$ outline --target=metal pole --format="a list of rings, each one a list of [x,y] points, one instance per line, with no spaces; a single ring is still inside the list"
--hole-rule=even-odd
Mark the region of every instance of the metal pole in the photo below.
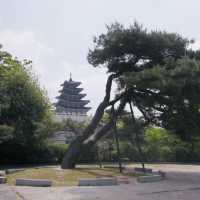
[[[100,168],[102,168],[102,163],[100,158],[100,154],[98,144],[97,146],[97,160]]]
[[[140,161],[142,165],[143,170],[144,174],[146,172],[145,167],[144,161],[144,157],[141,146],[140,145],[139,136],[137,132],[137,129],[135,133],[136,137],[136,145],[138,150]],[[129,101],[129,105],[130,107],[132,120],[133,124],[136,122],[134,115],[133,110],[131,103],[131,101]]]
[[[120,157],[120,153],[119,140],[117,132],[116,122],[116,118],[114,108],[114,104],[112,107],[112,113],[113,127],[114,135],[116,143],[117,151],[118,162],[119,168],[120,173],[122,173],[122,165]]]

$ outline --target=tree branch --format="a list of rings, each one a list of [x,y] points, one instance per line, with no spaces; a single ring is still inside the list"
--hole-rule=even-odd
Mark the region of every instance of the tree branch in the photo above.
[[[109,130],[111,130],[112,127],[113,129],[113,119],[110,119],[108,123],[102,127],[99,131],[95,133],[83,143],[86,145],[91,146],[89,145],[94,145],[97,141],[107,134]],[[120,103],[115,113],[115,115],[116,117],[120,115],[123,111],[127,101],[126,102],[126,98],[124,98]]]

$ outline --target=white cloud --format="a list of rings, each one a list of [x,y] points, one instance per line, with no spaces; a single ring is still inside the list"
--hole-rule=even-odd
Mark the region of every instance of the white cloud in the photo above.
[[[105,93],[105,84],[107,76],[104,69],[94,68],[84,63],[84,64],[78,66],[68,62],[67,60],[59,60],[55,53],[54,49],[45,45],[40,36],[40,35],[31,31],[17,31],[5,30],[0,32],[0,42],[3,46],[3,49],[9,52],[14,56],[16,56],[20,59],[29,59],[33,61],[33,71],[38,75],[41,85],[46,88],[51,101],[54,102],[60,88],[60,84],[64,82],[64,80],[69,79],[70,71],[72,74],[72,78],[76,81],[82,81],[83,92],[87,93],[87,98],[92,102],[88,105],[93,108],[91,112],[94,112],[97,106],[102,99]]]
[[[45,70],[45,66],[43,65],[47,60],[53,53],[53,49],[50,48],[46,46],[41,42],[39,38],[34,32],[30,31],[16,31],[6,30],[0,32],[0,42],[3,46],[5,51],[6,50],[15,56],[16,56],[20,59],[28,59],[32,60],[34,64],[34,68],[37,72],[42,74]]]
[[[190,44],[189,48],[190,48],[194,50],[200,50],[200,41],[196,41],[192,44]]]
[[[3,49],[22,60],[23,59],[28,59],[33,61],[33,72],[37,74],[39,78],[41,85],[47,87],[48,93],[52,90],[51,89],[48,84],[48,83],[52,81],[48,78],[52,76],[47,76],[48,73],[49,63],[51,63],[52,58],[53,54],[53,49],[44,45],[39,36],[39,34],[37,34],[31,31],[21,31],[3,30],[5,31],[0,31],[0,44],[4,45],[3,46]]]

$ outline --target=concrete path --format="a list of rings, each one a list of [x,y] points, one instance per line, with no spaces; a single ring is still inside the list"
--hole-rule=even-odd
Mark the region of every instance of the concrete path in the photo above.
[[[85,187],[77,188],[79,187],[67,188],[62,187],[56,188],[25,188],[27,187],[21,188],[15,188],[23,197],[23,199],[30,200],[36,200],[40,199],[45,200],[96,200],[94,199],[103,200],[161,200],[191,200],[200,200],[200,186],[199,188],[195,186],[189,187],[185,186],[179,187],[181,186],[175,187],[169,186],[164,188],[160,185],[156,183],[153,187],[149,183],[144,186],[125,185],[121,186],[100,187]]]
[[[135,179],[131,184],[125,185],[101,187],[55,187],[45,188],[23,187],[8,187],[7,185],[9,191],[14,191],[18,195],[21,200],[86,200],[200,200],[200,166],[176,165],[159,165],[153,167],[167,171],[167,176],[166,180],[158,182],[150,183],[138,183]],[[15,198],[11,199],[11,198],[2,197],[0,192],[0,200],[15,200]]]
[[[0,200],[17,200],[17,196],[16,192],[12,190],[12,188],[2,184],[0,186]]]

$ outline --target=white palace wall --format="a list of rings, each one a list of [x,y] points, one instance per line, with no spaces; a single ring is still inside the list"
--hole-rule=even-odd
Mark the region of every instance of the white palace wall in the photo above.
[[[82,114],[72,113],[73,114],[63,113],[55,113],[54,118],[55,121],[57,122],[61,122],[67,120],[65,119],[70,119],[77,122],[81,122],[89,120],[89,117],[85,114],[86,115]]]

